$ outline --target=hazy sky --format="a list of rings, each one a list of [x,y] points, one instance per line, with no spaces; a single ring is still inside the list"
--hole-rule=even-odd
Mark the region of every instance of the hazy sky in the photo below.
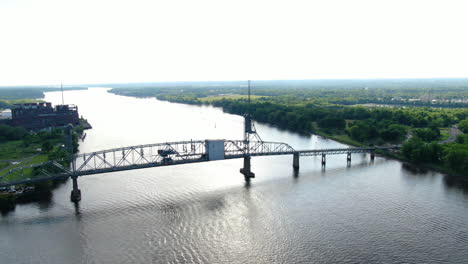
[[[212,80],[281,79],[352,78],[445,77],[468,77],[468,1],[396,0],[382,1],[336,0],[280,1],[235,0],[231,1],[215,0],[166,1],[122,0],[0,0],[0,85],[121,82]]]

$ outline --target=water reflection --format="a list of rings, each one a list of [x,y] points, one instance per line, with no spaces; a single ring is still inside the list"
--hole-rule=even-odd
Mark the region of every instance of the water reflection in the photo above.
[[[24,196],[16,197],[16,199],[6,200],[6,199],[1,201],[5,203],[9,203],[8,207],[4,205],[0,210],[1,216],[6,216],[14,211],[18,205],[32,204],[36,207],[43,212],[47,212],[49,208],[53,206],[53,191],[45,191],[43,192],[38,192],[29,194]]]
[[[426,168],[412,164],[406,162],[402,162],[402,169],[405,171],[410,172],[409,175],[418,176],[426,176],[428,173],[430,171]]]
[[[75,216],[78,218],[76,219],[80,219],[80,204],[79,202],[75,202],[73,203],[75,214]]]
[[[224,198],[220,197],[213,197],[213,198],[206,200],[205,201],[204,206],[207,210],[208,211],[219,211],[224,209],[225,207],[225,202]]]
[[[248,190],[251,188],[251,181],[245,181],[244,183],[244,187],[247,191]]]
[[[405,177],[410,177],[413,179],[418,180],[416,179],[425,180],[429,179],[436,180],[441,175],[424,167],[412,164],[406,163],[402,163],[401,167],[404,172]],[[468,195],[468,179],[465,177],[454,175],[443,175],[442,177],[444,185],[446,188],[458,191],[460,191],[466,195]]]
[[[3,217],[9,216],[7,215],[14,212],[16,208],[16,204],[15,203],[11,203],[9,206],[3,205],[1,209],[0,210],[0,215]]]
[[[459,191],[461,191],[464,195],[468,196],[468,180],[466,177],[456,176],[445,175],[443,179],[443,181],[445,184],[449,189],[453,189]]]
[[[294,168],[293,173],[294,182],[298,182],[297,181],[299,177],[299,169],[295,169]]]

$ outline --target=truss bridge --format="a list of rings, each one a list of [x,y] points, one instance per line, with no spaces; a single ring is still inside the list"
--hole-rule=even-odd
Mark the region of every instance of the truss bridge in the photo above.
[[[348,165],[351,161],[351,153],[370,153],[373,160],[377,149],[395,149],[398,147],[347,148],[331,149],[296,150],[286,143],[262,141],[228,140],[192,140],[187,141],[170,142],[132,146],[74,155],[71,159],[56,160],[14,168],[7,172],[0,180],[0,187],[25,184],[57,179],[63,179],[71,177],[75,182],[77,177],[96,174],[156,167],[205,162],[219,160],[243,158],[249,160],[248,164],[241,169],[241,173],[245,176],[246,182],[255,176],[250,170],[250,156],[293,155],[293,169],[299,169],[299,156],[322,156],[322,166],[326,164],[326,155],[333,155],[346,154]],[[23,178],[30,170],[34,171],[34,178]],[[22,180],[12,181],[4,181],[12,175]]]
[[[326,156],[345,154],[348,167],[351,163],[351,153],[370,153],[371,160],[374,160],[376,150],[387,150],[398,149],[398,146],[390,147],[347,148],[325,149],[297,150],[286,143],[263,141],[257,133],[251,116],[248,112],[244,116],[244,140],[234,140],[223,139],[215,140],[195,140],[170,142],[133,146],[105,150],[81,154],[67,154],[67,158],[22,166],[11,169],[0,177],[0,187],[7,187],[15,185],[27,185],[45,181],[72,178],[73,188],[71,195],[71,201],[78,202],[81,198],[81,191],[78,187],[78,177],[89,175],[121,171],[204,162],[239,158],[243,158],[243,166],[239,172],[244,175],[246,183],[256,176],[251,170],[251,157],[279,155],[293,155],[292,165],[295,170],[299,170],[299,156],[322,156],[321,162],[322,166],[326,166]],[[69,125],[66,130],[67,146],[67,153],[73,153],[72,142],[73,126]],[[250,100],[250,81],[249,83],[249,102]]]

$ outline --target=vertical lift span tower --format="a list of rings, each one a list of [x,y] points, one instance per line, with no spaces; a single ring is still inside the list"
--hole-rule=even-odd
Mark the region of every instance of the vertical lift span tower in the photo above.
[[[255,177],[255,174],[251,170],[251,161],[250,148],[249,144],[251,139],[253,139],[257,141],[262,142],[261,138],[257,133],[254,125],[250,111],[250,101],[251,103],[250,94],[250,85],[252,81],[248,80],[248,107],[244,115],[244,151],[243,164],[243,168],[240,169],[240,173],[244,175],[246,182],[250,182],[250,179]]]

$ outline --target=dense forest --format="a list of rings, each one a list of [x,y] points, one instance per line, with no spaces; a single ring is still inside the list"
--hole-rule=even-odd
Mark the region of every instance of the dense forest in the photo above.
[[[377,88],[368,92],[354,88],[323,88],[259,89],[255,87],[252,91],[253,96],[250,105],[247,101],[245,88],[216,89],[199,87],[192,88],[186,87],[182,89],[171,87],[165,88],[146,87],[142,88],[117,88],[109,91],[113,93],[141,97],[154,96],[162,100],[191,104],[210,104],[221,108],[226,112],[237,114],[251,113],[255,120],[271,124],[283,128],[304,133],[314,133],[326,136],[349,144],[366,146],[375,145],[402,144],[400,157],[415,163],[429,164],[433,167],[443,168],[450,172],[467,175],[468,169],[468,111],[467,107],[455,108],[442,108],[429,102],[430,107],[393,107],[349,105],[350,98],[356,102],[362,102],[371,98],[377,99],[382,94],[387,94],[392,97],[410,98],[417,95],[423,96],[428,92],[420,88],[409,89],[397,88]],[[468,87],[453,88],[435,89],[430,93],[439,98],[468,98]],[[450,141],[450,128],[457,126],[465,133]]]

